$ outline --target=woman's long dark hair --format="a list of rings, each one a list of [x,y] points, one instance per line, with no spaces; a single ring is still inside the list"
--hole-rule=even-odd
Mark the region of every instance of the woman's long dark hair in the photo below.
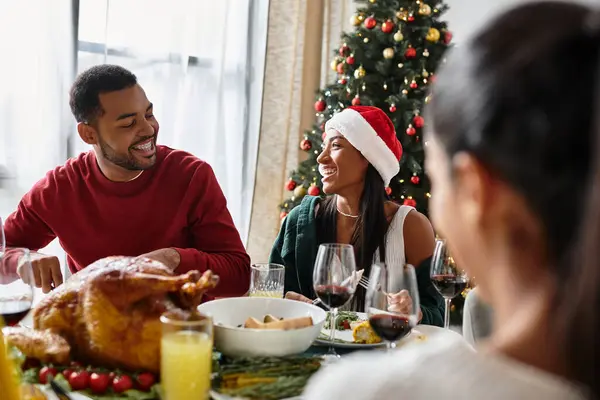
[[[363,276],[368,277],[377,249],[380,249],[380,261],[385,262],[385,238],[389,224],[386,217],[384,206],[387,199],[383,180],[375,168],[369,163],[365,176],[363,191],[361,195],[359,215],[352,236],[351,243],[355,251],[357,270],[364,269]],[[337,243],[337,219],[338,215],[335,196],[330,196],[321,203],[316,216],[318,243]],[[353,307],[358,310],[363,311],[366,291],[359,286],[352,301]]]
[[[537,215],[545,231],[546,261],[559,286],[555,297],[556,323],[548,334],[557,335],[563,345],[563,356],[571,379],[584,384],[591,389],[593,398],[600,398],[600,93],[600,25],[599,14],[582,5],[563,2],[539,2],[519,6],[498,17],[474,37],[456,49],[438,75],[429,111],[435,136],[451,157],[458,152],[467,152],[473,155],[494,174],[518,191]],[[522,232],[516,232],[515,246],[524,246]]]

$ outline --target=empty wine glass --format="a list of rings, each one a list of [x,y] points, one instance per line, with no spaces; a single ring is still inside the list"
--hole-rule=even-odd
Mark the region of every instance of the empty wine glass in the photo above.
[[[321,244],[318,250],[313,273],[313,285],[315,293],[322,302],[331,309],[329,322],[330,334],[329,342],[330,346],[326,358],[334,359],[339,357],[333,346],[335,339],[336,323],[338,308],[343,306],[351,299],[354,294],[358,281],[356,273],[356,266],[353,246],[346,244]]]
[[[30,253],[28,249],[20,248],[8,248],[0,253],[0,315],[8,326],[13,326],[18,324],[29,312],[32,307],[35,283],[35,280],[32,268]]]
[[[415,269],[412,265],[386,264],[374,264],[371,269],[365,301],[365,310],[369,318],[369,324],[377,335],[385,341],[388,351],[396,347],[396,342],[406,336],[418,322],[420,303]]]
[[[445,299],[445,308],[444,327],[449,329],[450,317],[450,312],[451,300],[462,292],[467,287],[468,279],[466,273],[457,266],[455,261],[449,252],[445,239],[437,239],[432,260],[430,274],[432,283],[436,289]]]

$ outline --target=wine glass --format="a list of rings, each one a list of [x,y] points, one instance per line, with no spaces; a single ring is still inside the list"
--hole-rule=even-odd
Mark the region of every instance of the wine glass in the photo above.
[[[29,312],[32,306],[34,294],[35,280],[32,268],[30,253],[28,249],[22,248],[8,248],[0,253],[0,315],[8,326],[13,326],[18,324]]]
[[[353,246],[346,244],[321,244],[318,250],[313,273],[313,285],[315,293],[322,302],[331,309],[329,322],[330,334],[329,340],[330,344],[329,351],[325,357],[329,359],[335,359],[339,357],[333,346],[335,339],[336,326],[335,322],[337,317],[338,308],[343,306],[351,299],[354,294],[358,280],[356,273],[356,266]]]
[[[430,274],[432,283],[436,289],[445,300],[445,306],[444,327],[448,330],[450,321],[450,312],[451,300],[462,292],[467,286],[468,282],[468,278],[464,270],[459,269],[453,257],[449,254],[449,250],[445,239],[437,239],[432,260]]]
[[[0,218],[0,253],[3,253],[5,249],[6,245],[5,244],[5,237],[3,227],[3,222],[1,216]]]
[[[388,351],[396,347],[396,342],[406,336],[418,322],[418,318],[420,307],[420,302],[415,270],[412,265],[388,264],[374,264],[371,269],[365,301],[366,312],[369,318],[369,323],[375,333],[385,341]]]

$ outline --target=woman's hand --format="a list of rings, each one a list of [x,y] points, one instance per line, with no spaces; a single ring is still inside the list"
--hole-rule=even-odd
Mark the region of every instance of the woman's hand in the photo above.
[[[312,300],[298,293],[292,291],[288,291],[285,295],[286,300],[287,299],[304,302],[312,304]]]
[[[412,299],[409,294],[407,290],[403,290],[398,293],[388,295],[388,311],[403,314],[411,314],[413,305]],[[418,309],[418,322],[420,322],[423,316],[421,309]]]

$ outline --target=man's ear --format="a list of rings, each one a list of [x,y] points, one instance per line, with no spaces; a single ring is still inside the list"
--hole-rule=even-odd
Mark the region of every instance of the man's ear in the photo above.
[[[92,126],[85,123],[81,122],[77,124],[77,130],[80,137],[86,144],[90,145],[94,145],[98,144],[98,135],[96,129]]]

